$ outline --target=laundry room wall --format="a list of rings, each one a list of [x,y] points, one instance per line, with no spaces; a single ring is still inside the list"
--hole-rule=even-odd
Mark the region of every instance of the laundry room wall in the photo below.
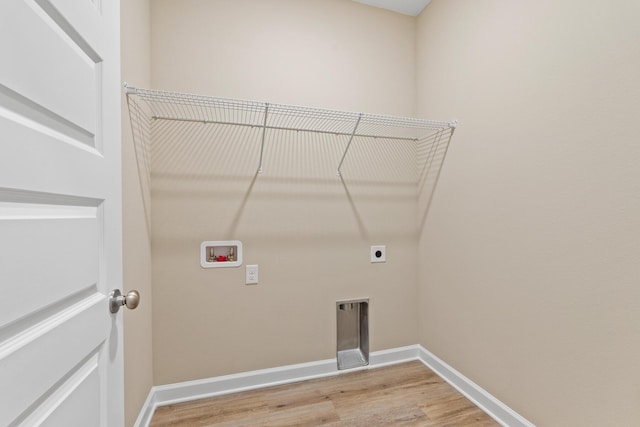
[[[369,297],[371,351],[415,344],[418,338],[417,293],[416,175],[415,144],[355,141],[344,163],[342,180],[335,170],[349,138],[274,131],[266,133],[263,174],[257,174],[261,134],[258,129],[240,131],[201,123],[154,122],[152,181],[153,320],[154,376],[157,385],[336,357],[336,300]],[[152,2],[152,88],[208,95],[393,115],[413,116],[415,93],[415,18],[345,0],[282,0],[268,1],[156,0]],[[200,242],[207,240],[241,240],[244,246],[244,265],[238,268],[201,269],[199,262]],[[387,245],[387,263],[370,264],[370,245]],[[259,265],[259,285],[244,285],[246,264]]]
[[[637,121],[640,110],[640,45],[640,3],[618,0],[605,3],[576,1],[434,0],[419,17],[417,48],[418,115],[460,119],[427,217],[420,217],[419,293],[420,343],[536,425],[563,426],[639,425],[640,369],[640,262],[640,177]]]
[[[152,320],[151,258],[150,235],[143,200],[143,190],[140,185],[129,116],[123,87],[122,104],[122,171],[123,191],[123,281],[122,288],[126,291],[137,289],[141,295],[141,304],[134,310],[124,310],[124,358],[125,380],[125,425],[132,426],[153,385]],[[121,2],[121,71],[122,81],[145,86],[150,85],[150,9],[149,0],[130,0]]]

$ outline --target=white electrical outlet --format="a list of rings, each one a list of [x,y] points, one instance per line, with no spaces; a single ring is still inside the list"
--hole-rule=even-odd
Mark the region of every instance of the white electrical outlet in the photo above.
[[[258,269],[258,265],[246,265],[246,279],[245,283],[248,285],[253,284],[258,284],[258,275],[259,271]]]
[[[384,245],[374,245],[376,246],[371,246],[371,263],[382,263],[386,262],[386,246]]]

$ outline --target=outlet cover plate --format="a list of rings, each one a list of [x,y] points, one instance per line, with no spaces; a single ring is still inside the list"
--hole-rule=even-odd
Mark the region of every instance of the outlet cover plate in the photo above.
[[[258,265],[246,265],[246,279],[245,284],[249,285],[253,285],[258,284],[259,276],[258,277],[259,274]]]
[[[373,245],[375,246],[371,246],[371,263],[382,263],[386,262],[386,246],[384,245]]]

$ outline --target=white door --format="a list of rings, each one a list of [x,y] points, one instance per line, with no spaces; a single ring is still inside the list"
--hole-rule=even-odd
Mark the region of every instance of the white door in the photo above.
[[[39,425],[72,427],[99,426],[117,427],[123,424],[122,313],[112,315],[108,308],[108,291],[121,285],[120,95],[119,72],[119,0],[0,0],[0,426]]]

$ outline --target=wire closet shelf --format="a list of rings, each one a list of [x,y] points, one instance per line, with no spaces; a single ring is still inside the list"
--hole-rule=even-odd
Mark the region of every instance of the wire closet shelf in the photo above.
[[[142,113],[152,121],[178,121],[211,124],[242,126],[261,129],[260,154],[258,172],[262,172],[264,148],[267,130],[278,130],[316,133],[343,136],[348,140],[336,171],[339,177],[343,164],[354,138],[365,138],[406,141],[427,142],[435,147],[441,141],[447,141],[447,146],[458,121],[449,122],[361,113],[307,107],[263,102],[241,100],[139,88],[125,85],[125,91],[135,138],[135,128],[140,126]],[[147,166],[149,155],[141,155],[138,160]],[[145,114],[137,101],[145,101]],[[138,136],[149,132],[139,130]],[[148,148],[149,141],[144,141],[144,145]]]

